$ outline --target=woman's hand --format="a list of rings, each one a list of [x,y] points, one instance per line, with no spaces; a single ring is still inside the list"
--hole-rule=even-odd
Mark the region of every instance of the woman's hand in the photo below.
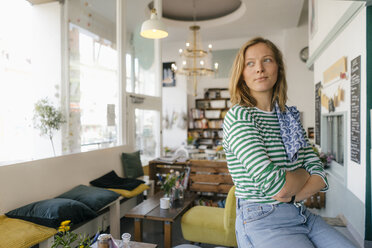
[[[315,175],[311,175],[309,179],[301,190],[301,191],[296,194],[296,201],[300,201],[304,200],[323,189],[326,185],[322,177],[314,174]]]
[[[287,171],[286,174],[286,181],[283,187],[278,194],[273,197],[275,199],[274,197],[283,198],[283,199],[287,198],[291,198],[293,195],[297,195],[298,192],[301,191],[305,184],[308,180],[310,177],[309,173],[304,169],[303,168],[299,168],[292,171]]]

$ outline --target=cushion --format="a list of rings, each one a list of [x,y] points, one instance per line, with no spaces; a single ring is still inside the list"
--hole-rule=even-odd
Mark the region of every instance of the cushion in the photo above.
[[[139,186],[132,190],[131,191],[122,189],[117,189],[109,188],[109,190],[111,190],[122,195],[123,196],[127,198],[130,198],[140,194],[144,191],[150,188],[149,186],[144,184],[140,184]]]
[[[91,209],[81,202],[69,199],[55,198],[36,202],[29,204],[6,213],[6,217],[16,218],[32,222],[41,225],[49,227],[58,228],[61,222],[67,220],[71,220],[72,224],[77,224],[90,219],[97,217],[97,214]]]
[[[139,180],[131,178],[122,178],[118,176],[115,172],[116,171],[112,171],[90,182],[93,186],[105,188],[112,188],[119,189],[132,190],[139,186],[139,185],[144,183],[144,181]]]
[[[138,152],[128,153],[122,153],[122,154],[121,158],[125,176],[127,178],[137,178],[144,175],[144,173],[140,158],[140,151],[136,151]]]
[[[116,200],[116,199],[121,195],[112,191],[101,188],[83,185],[79,185],[68,191],[60,195],[55,198],[63,198],[75,200],[83,203],[87,206],[91,208],[92,210],[97,211],[104,207],[108,204]]]
[[[203,206],[194,206],[184,214],[181,219],[181,228],[184,239],[189,241],[205,243],[219,245],[233,246],[235,245],[225,244],[226,240],[226,232],[224,228],[224,209],[222,208]]]
[[[28,248],[41,242],[51,237],[58,232],[56,229],[51,228],[39,225],[26,221],[19,219],[9,218],[4,215],[0,215],[0,238],[1,242],[0,247],[7,247]]]

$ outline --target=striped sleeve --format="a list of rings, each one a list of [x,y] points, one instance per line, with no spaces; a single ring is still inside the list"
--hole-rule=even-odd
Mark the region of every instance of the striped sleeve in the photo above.
[[[283,187],[285,183],[285,170],[281,169],[272,162],[268,156],[262,138],[257,129],[252,118],[249,118],[249,112],[241,108],[235,114],[231,114],[227,118],[229,124],[229,128],[226,128],[226,141],[229,149],[237,158],[242,164],[246,170],[248,175],[254,182],[257,188],[262,192],[268,196],[271,197],[275,196]]]
[[[314,151],[311,146],[304,147],[305,157],[303,166],[307,172],[311,175],[317,175],[321,177],[326,185],[321,191],[323,192],[328,190],[329,186],[325,171],[319,158]]]
[[[321,191],[324,192],[328,190],[329,186],[325,171],[321,161],[311,146],[308,146],[304,148],[304,152],[305,156],[303,164],[304,169],[311,175],[317,175],[321,177],[326,185]],[[310,144],[304,128],[302,126],[302,130],[308,144]]]

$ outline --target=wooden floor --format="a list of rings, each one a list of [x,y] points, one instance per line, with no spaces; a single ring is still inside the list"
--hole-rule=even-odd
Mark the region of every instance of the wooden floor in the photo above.
[[[143,223],[143,242],[158,244],[158,247],[160,248],[164,247],[163,234],[163,227],[162,223],[158,221],[144,220]],[[184,240],[182,235],[180,221],[181,218],[179,218],[173,223],[172,236],[172,246],[176,246],[182,244],[190,244],[190,242]],[[134,219],[130,218],[125,218],[125,217],[121,219],[121,233],[128,232],[134,237]],[[194,244],[201,247],[206,248],[213,248],[218,246],[213,245],[203,244]]]

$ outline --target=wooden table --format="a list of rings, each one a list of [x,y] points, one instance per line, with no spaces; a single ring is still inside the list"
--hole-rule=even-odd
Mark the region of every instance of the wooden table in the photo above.
[[[162,221],[164,226],[164,248],[171,248],[172,242],[172,224],[178,216],[182,214],[190,207],[191,207],[196,197],[196,194],[187,192],[184,196],[183,201],[176,201],[173,207],[169,209],[160,209],[160,198],[163,197],[163,192],[158,192],[158,193],[144,201],[140,204],[135,207],[125,214],[125,217],[131,218],[135,218],[134,227],[134,236],[135,241],[140,242],[142,241],[142,220],[146,219],[158,221]]]

